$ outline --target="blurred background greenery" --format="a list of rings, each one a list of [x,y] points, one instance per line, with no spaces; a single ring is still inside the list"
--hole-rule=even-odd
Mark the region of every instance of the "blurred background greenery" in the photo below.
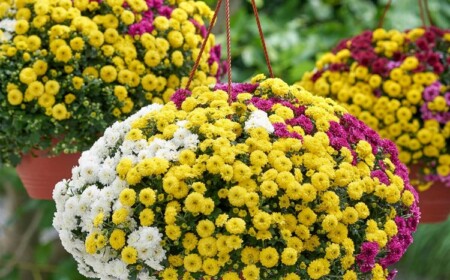
[[[299,80],[304,71],[313,69],[316,58],[333,47],[341,39],[355,35],[364,30],[376,28],[387,1],[363,0],[257,0],[261,19],[275,75],[291,83]],[[59,279],[84,279],[77,271],[75,263],[61,246],[51,224],[55,207],[53,202],[33,200],[28,198],[13,168],[0,167],[0,279]],[[397,266],[399,273],[397,279],[410,279],[431,280],[450,279],[450,269],[447,264],[450,257],[450,219],[444,223],[419,226],[414,242],[403,259]],[[235,83],[245,81],[257,73],[268,73],[262,50],[256,25],[249,0],[232,0],[232,55],[233,63],[232,72]],[[421,26],[417,2],[412,0],[394,0],[384,23],[384,27],[402,30]],[[429,6],[433,20],[438,27],[447,28],[450,21],[450,1],[429,0]],[[220,43],[225,41],[223,17],[218,20],[215,31]],[[215,5],[216,0],[206,0],[211,6]]]

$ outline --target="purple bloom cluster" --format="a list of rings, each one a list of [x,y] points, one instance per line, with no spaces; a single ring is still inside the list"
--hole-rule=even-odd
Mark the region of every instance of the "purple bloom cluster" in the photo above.
[[[241,93],[253,93],[259,85],[260,84],[242,83],[232,83],[231,88],[231,98],[230,96],[231,101],[236,101],[237,95]],[[224,83],[218,83],[214,88],[215,90],[219,90],[228,91],[228,84]]]
[[[376,261],[376,256],[378,255],[379,251],[379,247],[378,243],[374,242],[365,242],[361,245],[361,249],[360,254],[359,253],[356,257],[356,261],[360,269],[363,273],[369,272],[374,268]]]
[[[216,78],[218,79],[226,73],[227,73],[228,69],[226,61],[221,61],[221,46],[219,45],[217,45],[213,47],[210,52],[210,57],[208,60],[208,64],[211,65],[215,62],[217,63],[219,67],[217,72],[216,74]]]
[[[175,103],[178,108],[180,108],[182,104],[186,99],[186,98],[192,94],[191,91],[190,91],[186,89],[178,89],[171,97],[171,101]]]
[[[266,100],[258,97],[254,97],[249,101],[259,109],[264,111],[268,111],[271,110],[271,109],[274,104],[271,100]]]
[[[441,182],[446,186],[450,186],[450,174],[446,176],[441,176],[437,174],[428,174],[423,176],[424,180],[430,182]]]
[[[286,123],[290,125],[301,126],[307,134],[311,134],[313,132],[314,126],[312,122],[309,118],[304,115],[302,115],[300,114],[301,115],[290,120],[287,120]],[[298,115],[300,115],[299,114],[295,114]]]
[[[129,34],[134,36],[137,35],[141,35],[145,33],[151,33],[154,29],[153,23],[154,17],[154,11],[159,15],[165,16],[165,17],[169,18],[173,8],[163,5],[163,0],[146,0],[146,3],[149,9],[142,13],[143,18],[140,22],[130,25],[128,32]],[[125,1],[123,5],[128,5]]]
[[[385,184],[388,185],[389,185],[390,182],[388,177],[384,171],[382,170],[375,170],[371,172],[371,176],[374,178],[378,178],[380,182]]]
[[[275,130],[274,133],[277,136],[281,138],[291,138],[302,139],[302,136],[296,132],[289,132],[285,124],[281,123],[274,123],[273,125]]]
[[[437,112],[430,110],[428,106],[430,102],[431,102],[437,97],[441,95],[440,90],[442,84],[438,81],[425,88],[423,92],[423,96],[424,102],[420,108],[420,111],[424,120],[431,120],[433,119],[444,125],[450,121],[450,112]],[[450,105],[450,90],[443,95],[446,101],[446,105]]]
[[[402,256],[406,250],[413,241],[412,232],[416,231],[418,225],[418,221],[410,218],[406,219],[401,217],[396,217],[395,220],[398,230],[398,234],[389,241],[387,245],[387,255],[380,260],[380,264],[385,268],[399,261]],[[417,208],[412,210],[414,216],[419,216],[418,210]]]
[[[409,218],[396,217],[395,221],[398,228],[398,232],[387,245],[387,256],[378,261],[382,266],[386,267],[398,261],[412,242],[412,233],[416,231],[420,216],[420,212],[417,205],[418,201],[418,195],[416,191],[409,183],[407,168],[402,164],[398,158],[398,151],[395,145],[392,141],[380,138],[377,133],[360,121],[351,115],[345,114],[341,120],[341,124],[331,122],[328,134],[330,139],[330,143],[335,149],[343,146],[348,148],[346,139],[350,139],[350,144],[355,143],[360,140],[364,140],[371,144],[374,155],[380,152],[390,155],[390,159],[396,167],[395,174],[402,178],[405,183],[405,189],[411,191],[415,197],[415,203],[410,207],[411,214]],[[378,244],[373,242],[365,242],[361,247],[361,252],[357,258],[357,262],[362,272],[367,272],[371,270],[375,263],[375,258],[378,253]],[[390,182],[389,178],[383,169],[384,164],[382,164],[380,169],[371,171],[371,177],[380,179],[379,181],[389,186]],[[395,276],[395,271],[390,275],[391,279]],[[375,257],[372,255],[376,252]]]
[[[259,84],[241,83],[232,83],[231,88],[231,101],[236,101],[237,95],[241,93],[247,93],[245,92],[251,93],[255,91]],[[191,91],[184,89],[179,89],[172,95],[171,99],[180,109],[181,105],[186,98],[191,95]],[[218,83],[214,86],[214,90],[219,90],[228,91],[228,84],[224,83]],[[270,110],[273,104],[273,103],[269,102],[266,104],[270,104],[270,107],[267,105],[266,110],[259,108],[265,111]],[[268,100],[261,100],[261,102]]]

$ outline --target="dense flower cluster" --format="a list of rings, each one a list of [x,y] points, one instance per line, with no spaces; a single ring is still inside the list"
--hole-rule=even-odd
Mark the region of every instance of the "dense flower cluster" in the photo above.
[[[66,249],[75,257],[83,274],[92,277],[125,279],[137,275],[139,279],[215,279],[232,280],[281,279],[288,280],[329,278],[354,279],[391,279],[395,273],[387,270],[388,266],[398,261],[412,241],[412,234],[417,227],[419,215],[415,192],[409,183],[407,169],[398,159],[395,144],[384,139],[331,100],[315,96],[298,86],[290,86],[279,79],[268,79],[259,74],[248,84],[234,84],[231,97],[225,92],[226,86],[218,85],[212,90],[204,86],[177,91],[166,105],[151,105],[125,121],[109,127],[91,149],[83,154],[71,180],[58,183],[54,192],[57,209],[53,222]]]
[[[419,164],[424,172],[422,182],[442,181],[450,187],[450,151],[447,144],[450,138],[450,30],[444,30],[434,27],[413,29],[405,32],[380,29],[365,32],[355,37],[341,42],[333,52],[326,54],[317,61],[315,70],[304,75],[300,84],[306,88],[322,96],[331,97],[340,103],[354,115],[385,137],[395,142],[400,151],[399,157],[402,162],[408,165]],[[425,189],[430,183],[421,186]]]
[[[26,0],[5,1],[0,2],[0,120],[0,143],[1,151],[0,162],[18,163],[17,156],[34,148],[46,149],[54,138],[58,138],[58,145],[53,149],[55,153],[65,150],[80,151],[91,146],[98,136],[116,120],[122,119],[148,104],[167,102],[176,89],[186,85],[190,71],[199,53],[201,44],[206,34],[205,25],[213,14],[208,5],[201,1],[185,0],[111,0],[100,1],[78,0],[72,1]],[[214,46],[214,37],[210,37],[198,71],[193,79],[192,86],[213,84],[224,69],[220,64],[220,46]]]

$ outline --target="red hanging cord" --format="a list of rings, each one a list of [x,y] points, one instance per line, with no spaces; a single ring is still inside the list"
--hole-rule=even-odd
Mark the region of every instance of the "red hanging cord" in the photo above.
[[[206,36],[203,41],[201,47],[200,51],[192,70],[191,70],[189,78],[185,88],[189,89],[191,83],[196,71],[198,67],[205,48],[207,43],[213,27],[216,21],[218,13],[219,12],[222,1],[223,0],[218,0],[213,17],[208,28]]]
[[[228,69],[227,73],[228,79],[228,89],[227,87],[229,97],[231,98],[232,79],[231,62],[231,35],[230,14],[230,5],[229,0],[225,0],[226,4],[226,25],[227,55],[227,65]]]
[[[382,16],[381,16],[378,24],[378,28],[383,28],[384,22],[384,20],[389,9],[391,5],[392,0],[389,0],[386,5],[383,12]]]
[[[227,65],[228,69],[227,73],[228,79],[228,93],[231,97],[232,80],[231,65],[231,43],[230,4],[229,0],[225,0],[226,6],[226,26],[227,48]],[[216,21],[217,17],[219,11],[221,6],[222,0],[218,0],[212,20],[208,29],[207,34],[202,43],[200,51],[192,70],[191,70],[189,78],[185,88],[189,89],[191,83],[196,71],[198,67],[212,29]],[[262,44],[264,53],[270,76],[272,78],[274,77],[263,33],[256,5],[254,0],[252,0],[252,5],[258,28],[260,37]]]
[[[268,53],[265,41],[264,36],[261,25],[257,8],[255,2],[255,0],[251,0],[253,10],[257,24],[260,37],[263,48],[264,53],[269,72],[271,78],[274,78],[274,76]]]

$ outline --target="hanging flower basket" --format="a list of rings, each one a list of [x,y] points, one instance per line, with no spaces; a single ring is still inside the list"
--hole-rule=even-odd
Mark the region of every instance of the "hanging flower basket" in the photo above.
[[[42,152],[38,152],[34,155],[25,155],[22,159],[21,163],[15,168],[27,192],[30,197],[36,199],[52,200],[52,193],[56,183],[62,180],[71,178],[71,171],[74,166],[76,166],[81,155],[80,153],[70,154],[62,154],[52,157],[48,157],[47,153]]]
[[[343,41],[331,52],[326,54],[317,61],[315,70],[305,74],[299,84],[317,94],[337,101],[356,117],[367,124],[383,136],[395,142],[400,152],[399,159],[411,168],[416,165],[421,165],[421,169],[414,169],[414,177],[420,179],[416,186],[420,190],[431,184],[430,190],[436,186],[450,188],[450,152],[448,144],[450,137],[450,65],[450,30],[432,27],[418,28],[405,31],[377,29],[373,31],[366,31],[359,35]],[[438,201],[446,200],[450,207],[450,189],[437,191],[441,196]],[[429,222],[425,212],[421,222]],[[432,196],[430,192],[423,198]],[[442,210],[449,208],[444,206]]]
[[[17,156],[33,148],[42,149],[49,147],[53,138],[63,135],[57,145],[52,146],[52,154],[59,154],[68,147],[74,152],[80,152],[91,147],[99,135],[115,121],[124,119],[148,104],[168,102],[176,89],[185,86],[190,71],[199,51],[211,13],[207,4],[201,1],[138,0],[134,1],[113,0],[47,1],[32,0],[28,1],[1,1],[0,17],[0,124],[0,164],[19,165]],[[193,79],[192,86],[215,84],[223,69],[220,59],[220,48],[211,37],[201,64],[201,69]]]
[[[281,80],[256,76],[250,84],[235,84],[229,95],[223,90],[227,85],[218,85],[213,89],[197,86],[193,91],[179,90],[169,104],[148,106],[123,122],[114,124],[80,159],[80,165],[74,169],[72,180],[59,183],[54,194],[57,208],[54,223],[64,246],[78,262],[81,273],[89,277],[109,278],[148,277],[152,279],[178,279],[182,277],[220,279],[262,279],[286,277],[290,279],[318,279],[329,274],[350,277],[393,277],[385,268],[399,260],[411,242],[419,217],[415,192],[409,183],[406,167],[398,160],[396,146],[391,142],[380,138],[376,133],[332,101],[317,97],[297,86],[290,86]]]

